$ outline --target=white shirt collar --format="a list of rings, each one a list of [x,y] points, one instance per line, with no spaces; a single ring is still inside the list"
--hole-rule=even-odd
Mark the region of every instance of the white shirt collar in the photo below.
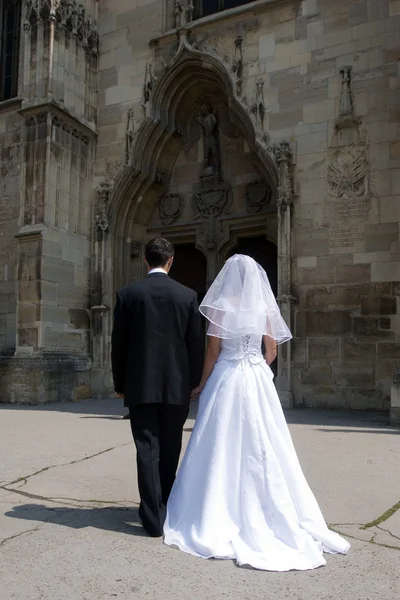
[[[163,268],[159,267],[158,268],[154,268],[149,271],[148,274],[149,275],[155,273],[161,273],[167,275],[167,273]]]

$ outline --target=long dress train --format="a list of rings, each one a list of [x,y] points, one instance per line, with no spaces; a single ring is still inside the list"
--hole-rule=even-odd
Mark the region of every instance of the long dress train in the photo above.
[[[350,547],[346,540],[328,529],[315,498],[307,483],[298,460],[273,381],[272,371],[266,364],[260,351],[261,336],[246,336],[223,341],[220,356],[200,397],[198,416],[191,438],[168,503],[164,534],[164,542],[193,555],[205,558],[235,559],[239,565],[249,565],[258,569],[279,571],[312,569],[326,564],[323,553],[346,553]]]

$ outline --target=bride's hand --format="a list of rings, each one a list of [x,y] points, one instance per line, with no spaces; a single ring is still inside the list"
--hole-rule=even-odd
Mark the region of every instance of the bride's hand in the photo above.
[[[198,385],[200,386],[198,386],[192,390],[190,396],[191,400],[194,400],[198,398],[202,391],[204,386]]]

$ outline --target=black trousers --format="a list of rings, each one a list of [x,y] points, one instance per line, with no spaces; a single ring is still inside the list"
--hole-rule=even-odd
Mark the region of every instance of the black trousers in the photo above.
[[[151,536],[157,537],[162,535],[166,512],[166,506],[175,478],[182,445],[182,431],[189,412],[189,406],[166,405],[160,404],[144,404],[130,407],[130,419],[132,432],[137,452],[138,485],[141,501],[139,513],[143,526]]]

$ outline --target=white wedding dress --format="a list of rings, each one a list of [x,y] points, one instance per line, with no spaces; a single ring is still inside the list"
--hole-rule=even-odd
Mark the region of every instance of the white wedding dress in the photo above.
[[[315,498],[308,485],[300,466],[274,385],[272,372],[265,362],[261,352],[261,335],[222,340],[222,349],[213,371],[200,397],[198,417],[185,455],[168,503],[164,534],[165,543],[193,555],[205,558],[235,559],[239,565],[249,565],[258,569],[274,571],[303,570],[312,569],[326,564],[323,553],[346,553],[350,546],[343,538],[328,529]]]

